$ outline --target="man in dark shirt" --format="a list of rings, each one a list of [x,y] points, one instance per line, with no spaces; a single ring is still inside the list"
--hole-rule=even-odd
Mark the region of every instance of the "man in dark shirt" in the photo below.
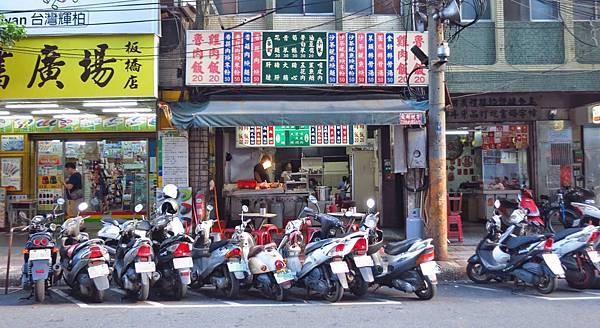
[[[77,172],[75,163],[70,162],[65,164],[65,171],[69,176],[67,180],[63,182],[68,201],[67,214],[68,217],[73,217],[77,215],[78,211],[78,205],[83,201],[82,178],[81,174]]]
[[[257,183],[268,182],[269,182],[269,177],[266,171],[266,169],[270,168],[272,165],[271,158],[267,155],[263,155],[261,158],[260,162],[254,166],[254,178]]]

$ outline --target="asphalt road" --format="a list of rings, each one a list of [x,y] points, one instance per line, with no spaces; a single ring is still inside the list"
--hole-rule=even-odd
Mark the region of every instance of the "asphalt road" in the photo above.
[[[21,290],[12,289],[9,295],[0,295],[0,327],[31,327],[36,326],[59,327],[175,327],[179,326],[202,327],[408,327],[572,327],[576,322],[587,326],[596,326],[599,320],[600,290],[574,291],[564,285],[556,292],[548,296],[541,295],[530,289],[514,292],[511,285],[502,284],[488,285],[475,285],[468,283],[443,283],[438,286],[438,295],[431,301],[419,301],[416,297],[387,289],[379,289],[359,301],[348,293],[340,303],[330,304],[313,297],[306,300],[302,290],[295,290],[292,298],[286,302],[278,302],[261,299],[259,295],[251,291],[234,301],[219,299],[210,288],[190,293],[185,300],[177,302],[154,298],[145,302],[137,302],[124,298],[118,289],[113,288],[107,293],[106,301],[101,304],[94,304],[70,295],[70,291],[64,286],[56,286],[44,304],[36,304],[31,300],[20,299],[28,294]]]

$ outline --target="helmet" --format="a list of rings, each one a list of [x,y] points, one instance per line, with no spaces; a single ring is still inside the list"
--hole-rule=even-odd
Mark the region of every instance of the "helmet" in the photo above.
[[[170,199],[167,199],[161,204],[160,211],[161,214],[169,214],[173,215],[178,213],[179,207],[177,203],[174,199],[168,198]]]

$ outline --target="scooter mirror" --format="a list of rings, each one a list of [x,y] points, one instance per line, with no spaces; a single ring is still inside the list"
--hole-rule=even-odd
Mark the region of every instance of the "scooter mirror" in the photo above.
[[[65,204],[65,200],[62,198],[58,198],[56,201],[57,204],[61,206]]]
[[[244,205],[242,207],[242,211],[243,213],[247,213],[249,210],[248,206]]]
[[[19,216],[21,219],[25,219],[26,221],[27,217],[27,216],[24,212],[21,211],[19,212]]]
[[[375,204],[375,200],[371,198],[367,200],[367,207],[370,209],[374,208]]]
[[[314,204],[317,204],[318,202],[317,198],[315,196],[311,195],[309,197],[309,201]]]
[[[206,209],[207,209],[208,212],[210,212],[215,208],[211,205],[207,205]]]
[[[499,209],[501,205],[501,204],[500,200],[496,199],[494,203],[494,207],[497,209]]]
[[[84,211],[88,208],[88,204],[85,202],[83,202],[79,204],[78,207],[79,212],[83,212]]]
[[[139,213],[143,210],[144,206],[141,204],[137,204],[134,209],[135,213]]]
[[[163,187],[163,193],[165,197],[176,199],[178,195],[178,189],[176,185],[172,184],[169,184]]]
[[[119,222],[116,220],[114,220],[112,221],[113,225],[118,226],[116,227],[120,226]]]

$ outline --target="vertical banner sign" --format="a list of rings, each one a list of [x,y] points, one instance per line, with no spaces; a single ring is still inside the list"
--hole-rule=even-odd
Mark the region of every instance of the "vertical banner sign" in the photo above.
[[[191,86],[208,85],[291,85],[324,86],[340,85],[355,86],[373,85],[390,86],[405,85],[408,72],[420,66],[418,59],[407,50],[414,45],[419,46],[426,53],[425,34],[414,32],[306,32],[241,31],[187,31],[186,50],[186,84]],[[424,69],[418,69],[411,77],[410,83],[415,86],[427,84],[427,74]]]

